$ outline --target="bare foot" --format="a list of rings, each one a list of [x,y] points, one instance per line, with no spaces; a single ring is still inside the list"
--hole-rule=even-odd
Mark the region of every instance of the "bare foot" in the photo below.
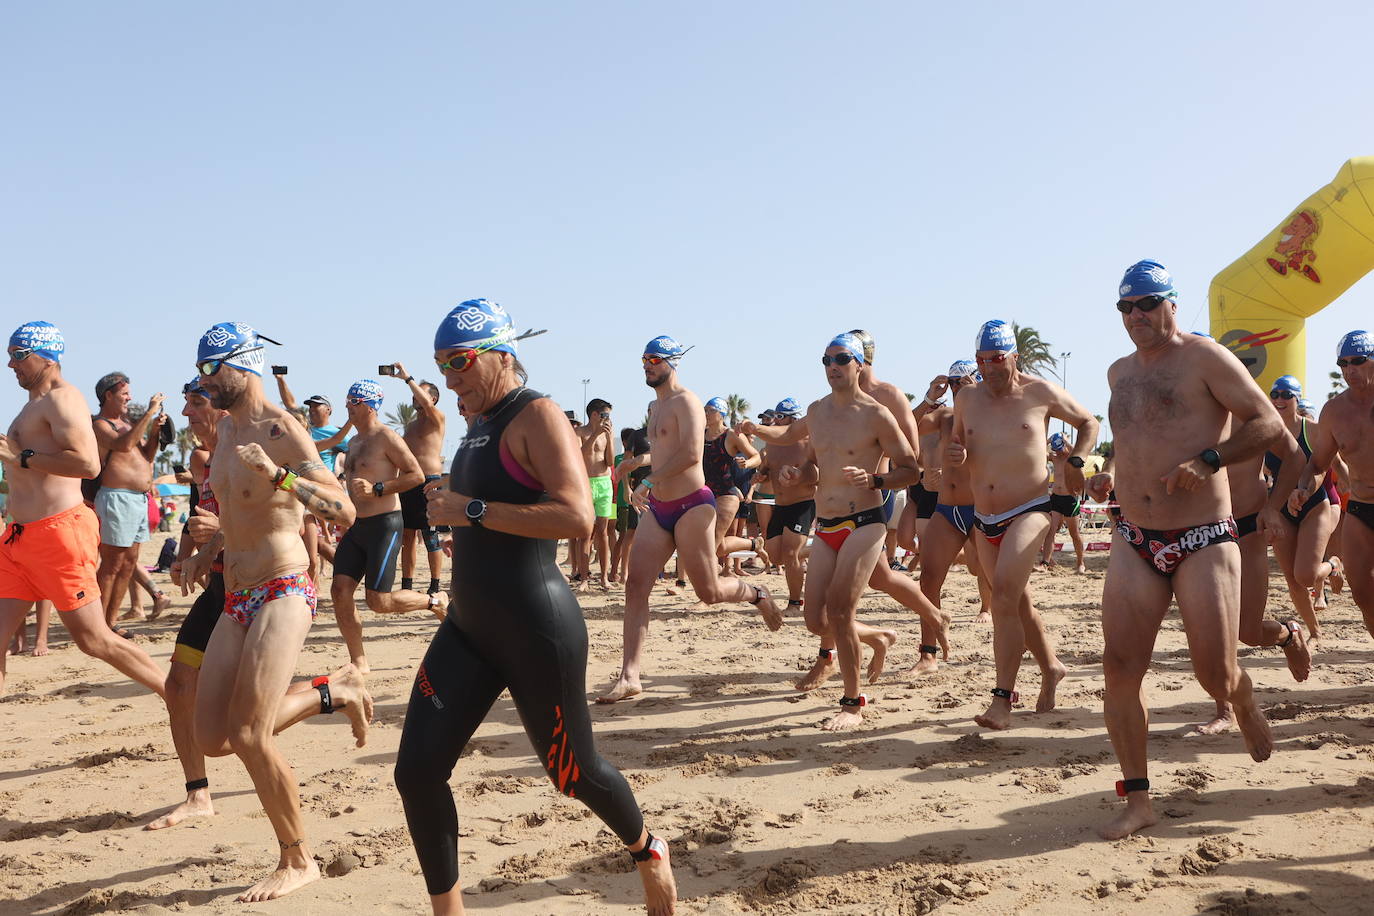
[[[984,625],[991,624],[992,618],[990,610],[983,608],[974,619],[975,624],[982,624]]]
[[[365,654],[361,656],[351,659],[350,665],[356,669],[360,674],[365,675],[370,673],[370,669]]]
[[[166,596],[164,592],[158,592],[154,597],[153,609],[148,619],[155,620],[159,618],[171,605],[171,599]]]
[[[596,702],[602,704],[609,704],[639,696],[642,692],[642,688],[638,680],[633,681],[627,680],[622,674],[607,692],[597,698]]]
[[[190,791],[186,801],[178,805],[168,812],[145,825],[144,829],[149,831],[162,829],[174,826],[190,817],[205,816],[211,816],[215,814],[209,790],[203,788]]]
[[[876,683],[883,670],[888,649],[898,640],[898,634],[892,630],[879,630],[876,635],[864,637],[862,641],[872,649],[872,657],[867,668],[867,683],[872,684]]]
[[[256,902],[278,898],[320,878],[319,868],[313,858],[307,857],[304,865],[286,865],[283,861],[272,874],[237,897],[238,902]]]
[[[1056,661],[1054,666],[1050,668],[1048,674],[1042,672],[1040,692],[1037,701],[1036,712],[1041,713],[1053,710],[1056,704],[1056,694],[1057,686],[1067,674],[1067,670],[1062,664]]]
[[[936,673],[939,667],[939,662],[936,656],[932,654],[922,653],[918,662],[903,673],[903,678],[915,678],[926,677]]]
[[[1246,747],[1254,761],[1263,762],[1271,756],[1273,749],[1273,740],[1268,721],[1259,707],[1252,699],[1248,707],[1233,706],[1238,726],[1245,741]]]
[[[1002,697],[994,697],[988,709],[984,714],[975,716],[974,720],[979,726],[996,730],[1005,730],[1011,727],[1012,702]]]
[[[1157,823],[1157,818],[1153,811],[1148,795],[1142,792],[1139,799],[1128,796],[1126,810],[1098,829],[1098,833],[1103,839],[1112,840],[1122,839],[1137,831]]]
[[[1079,564],[1075,569],[1075,573],[1081,575],[1087,573],[1087,567],[1083,564]]]
[[[30,651],[30,655],[36,657],[49,655],[49,649],[45,641],[42,643],[36,643]]]
[[[366,689],[362,673],[351,663],[340,668],[329,676],[330,694],[334,709],[341,709],[349,719],[353,734],[358,748],[364,747],[367,740],[369,727],[373,714],[373,698]]]
[[[1344,576],[1344,565],[1338,556],[1334,555],[1327,559],[1333,569],[1328,578],[1334,593],[1339,594],[1343,592],[1345,579]]]
[[[802,692],[813,690],[830,678],[838,671],[838,662],[833,658],[833,651],[830,657],[818,656],[810,671],[795,683],[795,689]]]
[[[129,609],[116,619],[123,621],[142,621],[148,619],[142,610]]]
[[[578,581],[575,587],[575,591],[580,594],[583,594],[588,592],[590,588],[590,580],[585,578]]]
[[[662,842],[662,859],[651,859],[636,864],[644,889],[646,908],[649,916],[669,916],[675,912],[676,894],[676,884],[672,874],[670,856],[666,842]]]
[[[1311,668],[1311,653],[1299,622],[1295,620],[1285,621],[1285,626],[1292,634],[1286,646],[1283,647],[1288,667],[1295,681],[1302,682],[1308,678]]]
[[[1306,636],[1305,645],[1310,657],[1321,650],[1321,640],[1322,636],[1320,632],[1311,632]]]
[[[778,605],[777,601],[772,598],[767,588],[763,586],[752,586],[756,591],[757,597],[751,603],[760,613],[769,629],[773,631],[779,630],[783,625],[784,621],[782,609]]]
[[[443,591],[433,593],[429,597],[431,602],[429,608],[434,615],[441,621],[445,620],[447,615],[447,609],[450,599],[448,593]]]
[[[1215,717],[1208,722],[1196,725],[1195,729],[1199,734],[1208,735],[1219,734],[1227,731],[1234,725],[1234,718],[1229,704],[1221,701],[1217,706]]]
[[[821,725],[822,730],[831,731],[842,731],[854,729],[862,723],[863,719],[862,714],[856,711],[851,711],[848,707],[843,709]]]

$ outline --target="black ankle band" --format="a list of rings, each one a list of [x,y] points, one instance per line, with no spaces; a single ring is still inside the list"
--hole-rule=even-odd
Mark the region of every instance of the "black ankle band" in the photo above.
[[[186,791],[189,793],[196,790],[208,788],[208,778],[202,777],[202,778],[186,782],[185,785]]]
[[[925,644],[921,644],[919,648],[920,654],[939,655],[939,650],[938,646]]]
[[[788,599],[788,607],[799,607],[799,608],[803,606],[803,599]]]
[[[335,710],[333,704],[328,682],[328,676],[321,676],[314,679],[310,684],[320,693],[320,712],[324,714],[332,714]]]
[[[647,838],[644,847],[638,852],[627,850],[632,860],[638,863],[648,861],[652,859],[662,859],[667,845],[650,833],[646,833]]]
[[[852,697],[842,696],[839,701],[839,705],[843,707],[863,707],[867,705],[867,696],[861,693],[858,697]]]
[[[818,658],[826,660],[833,660],[836,650],[832,648],[832,649],[821,648],[818,653]]]
[[[1010,700],[1013,698],[1013,691],[996,687],[991,690],[991,694],[995,697]]]
[[[1129,792],[1144,791],[1148,791],[1150,786],[1149,780],[1145,778],[1118,780],[1116,786],[1116,792],[1118,796],[1125,797]]]

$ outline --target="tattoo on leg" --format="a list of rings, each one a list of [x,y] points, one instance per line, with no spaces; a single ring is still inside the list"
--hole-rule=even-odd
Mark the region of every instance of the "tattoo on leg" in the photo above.
[[[301,846],[303,843],[303,837],[289,843],[287,843],[279,840],[279,844],[283,851],[292,848]]]

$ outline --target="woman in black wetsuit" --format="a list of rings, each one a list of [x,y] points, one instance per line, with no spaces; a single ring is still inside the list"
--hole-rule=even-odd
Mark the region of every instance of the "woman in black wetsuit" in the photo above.
[[[515,356],[515,335],[510,318],[498,304],[470,299],[449,312],[435,336],[436,361],[469,414],[469,426],[452,463],[449,488],[429,491],[429,523],[453,527],[453,570],[448,617],[440,626],[417,673],[399,747],[395,778],[435,914],[463,913],[457,861],[457,814],[448,780],[461,752],[502,691],[508,688],[538,759],[560,791],[583,802],[622,840],[639,869],[650,914],[673,913],[675,892],[666,843],[650,834],[624,776],[595,753],[586,696],[587,634],[580,607],[555,563],[558,539],[590,537],[594,511],[576,436],[556,403],[524,386],[524,372]]]

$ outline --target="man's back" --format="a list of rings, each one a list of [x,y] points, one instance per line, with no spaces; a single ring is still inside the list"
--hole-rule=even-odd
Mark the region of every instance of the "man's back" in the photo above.
[[[442,414],[436,422],[422,412],[418,412],[416,417],[408,424],[402,437],[404,442],[416,459],[422,471],[426,476],[439,475],[443,473],[442,460],[442,450],[444,434],[444,424]]]

